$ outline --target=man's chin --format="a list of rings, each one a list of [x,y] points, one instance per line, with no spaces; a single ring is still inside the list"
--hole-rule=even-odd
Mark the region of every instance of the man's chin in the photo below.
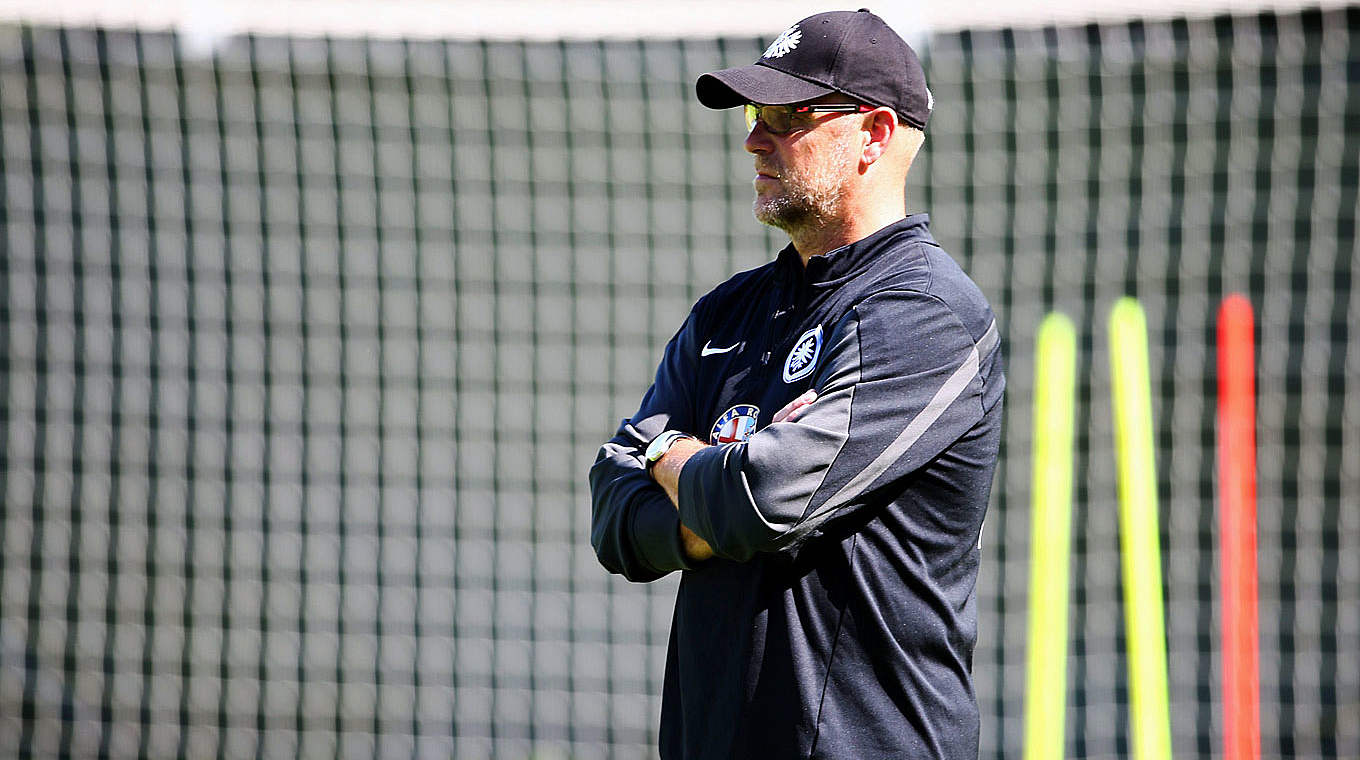
[[[774,226],[778,226],[776,223],[780,215],[779,200],[763,197],[758,193],[752,204],[752,211],[753,215],[757,221],[763,224]]]
[[[753,204],[753,215],[758,222],[787,232],[798,224],[807,214],[789,204],[786,199],[763,199],[758,196]]]

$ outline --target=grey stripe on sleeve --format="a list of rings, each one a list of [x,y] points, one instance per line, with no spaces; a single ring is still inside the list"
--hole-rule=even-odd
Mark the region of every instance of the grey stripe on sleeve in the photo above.
[[[971,350],[961,365],[942,385],[929,402],[886,449],[868,465],[859,472],[818,510],[817,517],[838,508],[851,500],[876,480],[895,462],[908,451],[968,386],[971,381],[978,375],[981,357],[991,351],[999,342],[999,334],[994,320]]]
[[[995,320],[993,320],[980,338],[976,341],[976,349],[979,362],[986,358],[990,353],[999,343],[999,331]]]

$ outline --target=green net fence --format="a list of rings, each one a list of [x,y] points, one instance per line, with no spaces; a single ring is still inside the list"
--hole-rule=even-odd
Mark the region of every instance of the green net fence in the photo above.
[[[237,37],[209,58],[185,57],[168,34],[0,25],[0,757],[279,757],[638,758],[653,755],[674,578],[642,587],[605,575],[590,552],[584,476],[597,446],[636,405],[662,346],[696,297],[732,272],[764,262],[783,243],[749,218],[749,158],[742,154],[739,116],[702,110],[691,95],[698,72],[755,59],[760,39],[528,44]],[[1355,228],[1360,157],[1360,11],[1350,10],[931,36],[919,42],[938,105],[908,199],[991,298],[1004,330],[1010,377],[1005,443],[983,545],[976,669],[984,757],[1015,756],[1020,748],[1028,545],[1029,416],[1034,328],[1050,308],[1076,318],[1081,341],[1067,738],[1071,757],[1126,757],[1130,748],[1104,316],[1116,296],[1137,294],[1150,315],[1174,745],[1179,757],[1218,755],[1221,706],[1214,495],[1214,308],[1227,291],[1245,291],[1258,309],[1262,733],[1266,757],[1360,757],[1360,380]]]

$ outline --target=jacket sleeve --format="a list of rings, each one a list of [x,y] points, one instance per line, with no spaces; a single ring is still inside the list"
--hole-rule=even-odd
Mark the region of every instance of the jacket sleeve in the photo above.
[[[653,381],[634,416],[622,422],[616,434],[601,447],[589,474],[592,502],[591,543],[601,564],[610,572],[622,574],[631,581],[652,581],[678,569],[689,569],[680,540],[678,513],[667,496],[646,471],[644,453],[651,440],[666,429],[692,430],[693,382],[698,347],[695,338],[697,305],[679,331],[669,340]]]
[[[860,303],[833,328],[813,385],[819,395],[797,421],[771,424],[744,442],[706,448],[689,458],[680,476],[679,518],[722,556],[742,562],[761,550],[792,553],[824,523],[849,514],[901,488],[903,481],[972,429],[1001,398],[999,342],[995,321],[972,335],[948,305],[932,295],[915,291],[880,292]]]

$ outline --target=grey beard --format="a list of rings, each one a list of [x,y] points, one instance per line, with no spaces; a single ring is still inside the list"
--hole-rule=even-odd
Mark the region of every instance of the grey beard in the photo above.
[[[787,194],[769,199],[756,199],[753,204],[753,214],[759,222],[788,232],[811,223],[815,224],[824,216],[825,204],[819,203],[819,199],[806,194],[797,196]]]
[[[757,198],[753,203],[753,213],[758,222],[789,232],[810,226],[820,226],[826,219],[836,217],[840,211],[843,192],[840,185],[816,189],[798,188],[776,197],[765,199]]]
[[[810,176],[796,177],[781,175],[781,183],[785,192],[775,197],[763,199],[757,196],[752,207],[755,218],[762,223],[789,232],[810,226],[819,226],[827,219],[837,217],[841,211],[846,178],[853,161],[848,151],[837,151],[835,158],[819,172]]]

